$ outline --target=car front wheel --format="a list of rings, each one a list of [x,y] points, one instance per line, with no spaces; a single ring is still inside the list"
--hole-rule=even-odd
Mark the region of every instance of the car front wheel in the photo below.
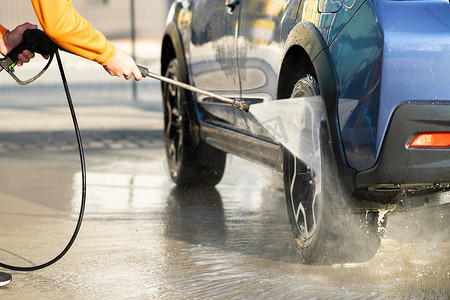
[[[312,158],[315,162],[308,162],[296,157],[285,148],[283,164],[285,195],[290,223],[295,237],[296,245],[301,255],[303,262],[310,264],[328,264],[367,261],[376,254],[380,243],[380,236],[377,212],[358,213],[352,210],[349,204],[349,195],[344,191],[342,180],[337,174],[336,166],[333,162],[329,142],[327,126],[323,119],[319,121],[317,116],[308,114],[304,117],[312,126],[308,138],[314,153],[306,156]],[[308,75],[298,81],[293,90],[291,98],[316,96],[320,94],[317,82],[312,76]]]

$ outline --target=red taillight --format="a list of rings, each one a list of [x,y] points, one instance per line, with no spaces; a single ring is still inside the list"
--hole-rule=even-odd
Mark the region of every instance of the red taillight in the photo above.
[[[412,141],[409,146],[412,147],[419,147],[438,148],[450,147],[450,132],[437,132],[433,133],[422,133],[415,137]]]

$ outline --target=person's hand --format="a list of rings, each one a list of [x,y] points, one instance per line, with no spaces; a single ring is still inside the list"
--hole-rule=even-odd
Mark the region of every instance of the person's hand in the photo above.
[[[135,80],[138,81],[142,79],[142,75],[134,60],[128,55],[123,51],[117,47],[116,51],[116,55],[110,63],[104,66],[104,69],[112,76],[123,77],[128,80],[134,76]]]
[[[6,33],[0,41],[0,54],[6,55],[13,49],[23,42],[23,34],[25,30],[32,29],[36,29],[38,25],[34,25],[27,22],[18,26],[13,30]],[[19,61],[17,63],[18,66],[22,66],[25,63],[29,62],[36,55],[27,49],[20,54],[18,56]]]

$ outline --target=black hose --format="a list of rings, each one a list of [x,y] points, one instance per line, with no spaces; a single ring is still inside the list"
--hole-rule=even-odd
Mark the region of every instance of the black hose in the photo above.
[[[70,240],[66,246],[58,256],[47,262],[36,266],[27,267],[23,267],[8,265],[0,262],[0,267],[1,267],[17,271],[33,271],[45,268],[53,264],[62,258],[68,251],[70,249],[76,238],[80,229],[82,221],[84,215],[86,198],[86,172],[84,152],[79,128],[72,100],[66,78],[64,72],[63,67],[60,56],[58,51],[56,51],[56,55],[61,76],[67,99],[71,114],[75,132],[76,135],[80,158],[82,175],[82,185],[81,206],[79,215],[77,223],[73,234]]]

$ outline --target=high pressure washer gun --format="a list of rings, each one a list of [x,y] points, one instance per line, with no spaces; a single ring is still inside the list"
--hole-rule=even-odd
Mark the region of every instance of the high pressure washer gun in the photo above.
[[[34,81],[43,74],[51,63],[53,56],[59,49],[64,50],[52,41],[42,30],[36,29],[32,29],[30,30],[26,30],[23,35],[24,41],[1,60],[0,61],[0,73],[3,69],[8,72],[15,81],[21,85],[25,85]],[[14,73],[14,68],[18,60],[18,55],[25,50],[29,50],[32,52],[44,55],[50,55],[50,58],[43,70],[33,77],[27,80],[23,81],[16,77]],[[151,72],[146,68],[142,66],[138,66],[143,77],[149,77],[198,93],[211,97],[230,104],[234,107],[249,112],[250,103],[244,100],[227,98],[192,86],[188,84],[171,79]]]
[[[46,71],[48,67],[52,62],[53,56],[60,47],[51,40],[42,30],[36,29],[29,29],[31,30],[26,30],[23,34],[24,41],[20,45],[15,48],[2,59],[0,59],[0,71],[5,70],[15,81],[21,85],[25,85],[30,83],[34,81],[42,75]],[[31,78],[27,80],[23,81],[16,77],[14,73],[14,68],[19,60],[17,56],[25,50],[28,50],[32,52],[50,56],[49,60],[45,67],[38,74]]]

